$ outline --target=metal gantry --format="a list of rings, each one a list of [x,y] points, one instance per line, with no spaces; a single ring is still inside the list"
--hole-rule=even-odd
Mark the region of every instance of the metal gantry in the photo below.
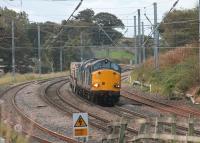
[[[15,36],[14,31],[15,33],[14,24],[14,20],[12,20],[12,70],[13,80],[15,83],[16,80],[16,78],[15,71],[16,73],[15,68]]]
[[[40,36],[40,25],[38,25],[38,64],[39,76],[41,76],[41,49]]]

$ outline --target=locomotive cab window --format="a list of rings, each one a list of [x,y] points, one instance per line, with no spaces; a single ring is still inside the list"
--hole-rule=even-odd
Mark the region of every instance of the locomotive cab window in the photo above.
[[[113,63],[108,60],[105,60],[98,62],[95,64],[94,63],[93,70],[94,71],[95,71],[99,69],[110,69],[120,72],[120,67],[115,63]]]
[[[110,69],[110,66],[111,62],[107,60],[101,62],[102,64],[102,68],[109,69]]]
[[[104,61],[97,62],[93,67],[93,69],[94,71],[100,69],[110,69],[110,66],[111,62],[107,60],[102,60]]]
[[[101,63],[99,62],[97,63],[93,66],[93,69],[94,71],[97,70],[101,68]]]
[[[115,70],[116,71],[120,72],[120,68],[119,65],[118,65],[115,63],[111,63],[111,69]]]

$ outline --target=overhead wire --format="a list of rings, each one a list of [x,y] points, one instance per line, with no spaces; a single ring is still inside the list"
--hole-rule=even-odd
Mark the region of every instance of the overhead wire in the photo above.
[[[14,5],[10,3],[6,0],[3,0],[3,2],[12,7],[17,8],[21,5]]]
[[[161,23],[160,23],[158,24],[157,24],[155,28],[152,30],[148,36],[148,37],[144,42],[142,45],[144,45],[149,41],[149,37],[151,37],[154,32],[158,29]],[[178,4],[179,0],[176,0],[172,7],[171,7],[169,11],[166,15],[165,17],[167,17],[170,13],[176,6]],[[163,17],[162,22],[164,19]]]
[[[71,15],[69,17],[66,22],[68,22],[75,12],[75,11],[79,10],[78,9],[81,5],[83,1],[84,0],[81,0],[74,10],[73,11]],[[63,31],[63,27],[61,27],[61,29],[56,36],[57,38]],[[55,41],[55,37],[51,42],[51,43]],[[47,43],[50,39],[50,38],[47,40]],[[47,46],[48,48],[48,45]]]

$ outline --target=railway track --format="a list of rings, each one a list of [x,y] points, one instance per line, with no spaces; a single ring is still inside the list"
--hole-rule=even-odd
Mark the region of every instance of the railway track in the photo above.
[[[155,100],[157,99],[152,99],[145,96],[136,94],[130,91],[128,90],[130,89],[122,89],[121,92],[122,96],[133,101],[136,101],[148,106],[158,109],[161,111],[163,111],[171,113],[184,117],[196,116],[198,117],[200,116],[200,112],[195,110],[194,108],[194,110],[190,108],[185,108],[187,107],[182,108],[174,105],[169,104],[159,101]]]
[[[66,113],[70,116],[74,115],[72,114],[74,113],[81,112],[85,112],[74,105],[69,102],[71,101],[66,101],[61,98],[59,90],[63,85],[64,84],[69,81],[63,81],[59,83],[57,82],[55,82],[49,85],[44,88],[43,95],[42,95],[44,99],[45,100],[50,104],[52,105],[61,111],[65,112]],[[89,124],[105,131],[106,129],[107,123],[110,122],[106,120],[95,115],[93,115],[89,114],[90,118],[89,119]],[[57,84],[59,84],[57,88],[57,90],[51,90],[52,87],[56,85]]]
[[[111,113],[113,113],[123,118],[125,117],[125,118],[129,120],[129,119],[138,118],[138,117],[141,118],[146,117],[145,115],[132,111],[124,109],[124,108],[118,106],[116,107],[103,107],[99,105],[97,105],[93,103],[82,97],[78,96],[77,96],[80,100],[84,100],[84,102],[85,102],[90,106],[92,107],[93,106],[99,107],[98,108],[108,112]],[[133,135],[133,134],[136,135],[138,134],[138,130],[137,130],[133,128],[129,127],[128,126],[127,131],[131,133],[128,134]],[[62,99],[65,103],[67,101],[62,97],[60,95],[61,101]],[[90,112],[89,115],[93,116],[92,112],[91,114]],[[84,112],[84,111],[80,109],[80,111]],[[107,121],[108,123],[111,121]],[[73,94],[72,92],[71,94]]]
[[[30,82],[22,83],[11,87],[4,91],[0,96],[1,99],[6,93],[7,93],[12,90],[14,90],[15,93],[13,94],[16,94],[21,90],[26,87],[30,84],[34,82],[32,81]],[[37,141],[43,143],[54,143],[52,142],[51,142],[47,140],[41,138],[41,137],[34,135],[30,135],[30,133],[26,132],[28,131],[22,130],[22,134],[28,136],[29,140],[31,139],[32,140]],[[7,123],[10,124],[10,126],[14,128],[14,125],[12,125],[14,123]]]
[[[160,110],[161,111],[163,111],[171,113],[184,117],[196,116],[199,117],[200,115],[200,111],[196,109],[188,107],[182,106],[181,107],[170,104],[165,103],[161,101],[155,100],[157,99],[150,98],[147,96],[142,95],[138,95],[138,93],[136,93],[127,88],[123,88],[122,90],[121,88],[121,95],[126,98],[143,104]],[[122,81],[128,78],[128,74],[126,73],[125,72],[122,76]]]
[[[2,97],[7,93],[12,91],[12,96],[11,94],[10,100],[12,107],[17,114],[18,115],[23,118],[22,119],[22,120],[27,122],[27,124],[29,124],[33,125],[34,129],[40,130],[41,131],[48,136],[50,136],[54,137],[54,139],[56,138],[61,141],[65,141],[69,143],[75,143],[76,141],[68,137],[61,135],[46,128],[36,122],[27,115],[17,106],[16,101],[15,99],[17,95],[20,91],[36,82],[34,81],[30,81],[32,82],[23,83],[12,87],[1,94],[1,98]],[[42,143],[54,143],[50,141],[48,140],[50,139],[42,139],[41,137],[34,135],[30,135],[30,133],[25,130],[27,129],[23,129],[22,133],[25,135],[31,136],[30,137],[30,138]],[[42,84],[49,81],[50,80],[39,80],[41,81],[37,81],[38,84]],[[52,79],[56,79],[57,78],[55,78]]]
[[[51,84],[50,84],[44,88],[43,89],[42,97],[47,102],[60,110],[65,112],[66,113],[70,116],[72,116],[73,113],[78,112],[87,112],[76,105],[79,103],[75,104],[72,103],[68,100],[67,100],[61,96],[60,89],[69,81],[64,81],[62,82],[55,82]],[[98,116],[94,113],[89,112],[88,111],[89,119],[89,124],[95,127],[104,131],[104,132],[107,131],[107,126],[111,124],[111,121],[104,118]],[[131,135],[135,134],[134,135],[138,134],[138,131],[134,129],[129,127],[128,129],[127,129],[129,133],[127,134]],[[55,88],[55,85],[58,84],[56,88],[57,88],[57,90],[51,90],[51,88]],[[91,107],[95,105],[90,105]],[[126,136],[129,138],[130,138],[130,136]],[[56,91],[56,94],[55,92]]]
[[[161,111],[163,111],[171,113],[178,115],[182,117],[186,117],[187,118],[191,116],[199,116],[200,114],[200,113],[197,109],[193,109],[189,107],[181,106],[183,107],[178,107],[174,105],[161,102],[162,101],[157,101],[156,99],[152,99],[142,95],[139,95],[131,91],[129,90],[131,89],[122,89],[121,91],[121,95],[126,98],[130,100],[135,101],[142,104],[152,107]],[[178,130],[177,133],[183,135],[184,133],[187,134],[188,130],[188,128],[180,125],[176,125]],[[150,117],[144,116],[142,114],[137,115],[141,117],[142,118],[147,119]],[[122,110],[131,114],[132,114],[130,110],[123,108]],[[200,135],[200,131],[198,130],[194,130],[194,132],[196,135]],[[127,75],[123,75],[122,78],[122,80],[127,79]],[[172,125],[168,123],[163,123],[166,125],[170,127]],[[152,124],[152,126],[155,126],[155,124]],[[135,114],[134,112],[133,114]]]

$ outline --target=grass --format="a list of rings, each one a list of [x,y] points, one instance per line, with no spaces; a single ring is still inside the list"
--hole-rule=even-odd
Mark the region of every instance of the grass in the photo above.
[[[38,74],[31,74],[33,73],[25,74],[16,74],[16,79],[14,83],[13,80],[14,80],[12,74],[9,73],[0,77],[0,87],[3,87],[10,84],[15,83],[25,82],[28,81],[40,79],[46,79],[56,77],[62,76],[66,76],[67,74],[67,72],[61,72],[57,73],[43,74],[41,74],[40,78]]]
[[[111,59],[120,60],[128,60],[128,61],[133,59],[134,57],[134,55],[133,54],[129,52],[124,50],[120,50],[116,49],[117,50],[110,50],[109,52],[109,56]],[[107,57],[107,52],[104,50],[98,50],[100,51],[96,51],[95,54],[97,58],[100,58]]]
[[[174,92],[186,93],[191,87],[197,83],[198,79],[198,57],[197,52],[194,49],[182,48],[171,50],[161,55],[160,56],[160,69],[155,71],[153,63],[153,58],[149,59],[142,67],[135,69],[132,73],[132,79],[141,81],[147,83],[151,83],[152,85],[152,92],[157,93],[164,94],[162,95],[173,96]]]
[[[17,143],[28,143],[28,139],[25,138],[21,135],[12,130],[9,126],[3,125],[1,124],[0,134],[2,138],[3,137],[6,141],[6,142]]]

